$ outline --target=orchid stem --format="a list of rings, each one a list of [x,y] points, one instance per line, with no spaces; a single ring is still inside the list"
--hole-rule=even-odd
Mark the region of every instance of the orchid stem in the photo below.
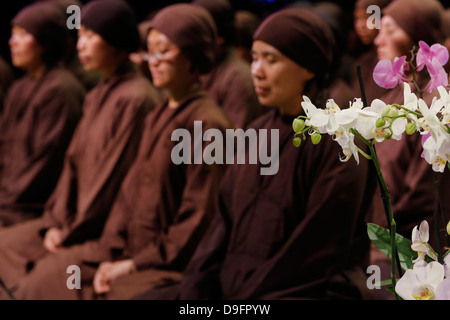
[[[440,218],[442,219],[441,221],[438,217],[438,213],[434,209],[433,213],[435,228],[435,233],[438,259],[439,263],[443,263],[442,252],[442,247],[440,235],[440,226],[442,222],[445,227],[445,211],[444,209],[442,195],[439,183],[439,178],[436,173],[436,172],[433,171],[434,184],[437,194],[439,211],[441,215]]]
[[[366,159],[371,160],[372,160],[372,157],[366,153],[358,147],[356,147],[359,153],[365,157]]]
[[[411,113],[415,115],[420,118],[424,116],[421,113],[415,112],[401,105],[397,104],[393,104],[391,105],[402,109],[408,112],[409,113]],[[404,116],[403,114],[402,116]]]
[[[381,168],[377,157],[375,147],[373,143],[368,144],[370,150],[373,163],[377,172],[378,180],[382,199],[390,232],[391,238],[391,267],[392,265],[391,273],[391,277],[392,285],[396,298],[399,299],[395,291],[395,286],[396,282],[395,278],[396,274],[396,264],[401,278],[401,268],[400,261],[398,255],[395,238],[396,232],[396,225],[393,214],[392,209],[390,198],[390,193],[386,183],[382,174]]]
[[[352,128],[349,131],[354,135],[364,142],[365,144],[369,146],[371,143],[372,145],[372,143],[363,137],[356,129]]]
[[[396,256],[397,251],[395,238],[396,234],[396,224],[394,219],[392,217],[391,224],[391,235],[390,233],[391,241],[391,257],[392,261],[391,268],[391,280],[394,294],[397,300],[399,300],[399,296],[397,294],[395,290],[396,282],[396,277],[395,279],[396,273],[395,262],[397,257]]]
[[[398,255],[395,239],[395,221],[393,217],[392,209],[389,192],[388,188],[381,171],[380,165],[377,158],[376,153],[374,142],[373,140],[369,141],[363,137],[357,130],[352,128],[351,131],[354,135],[361,139],[369,148],[374,166],[376,170],[378,179],[377,179],[382,193],[381,194],[389,228],[391,233],[391,265],[392,267],[391,278],[394,294],[397,300],[400,300],[395,290],[395,283],[396,285],[395,275],[396,261],[400,262],[399,259],[395,260]],[[364,107],[368,105],[367,104],[363,81],[360,67],[358,64],[357,69],[357,73],[360,86],[361,94]],[[401,267],[399,262],[399,275],[401,272]],[[391,227],[394,226],[394,229]]]

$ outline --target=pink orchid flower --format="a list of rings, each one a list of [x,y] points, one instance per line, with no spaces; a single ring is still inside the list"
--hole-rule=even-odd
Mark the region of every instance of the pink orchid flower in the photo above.
[[[427,67],[428,72],[430,76],[430,80],[427,86],[427,92],[429,93],[436,89],[440,86],[442,86],[446,87],[448,84],[448,76],[444,68],[440,62],[436,57],[433,57],[431,61],[427,60],[425,63]]]
[[[446,64],[449,58],[449,53],[446,47],[442,45],[437,43],[432,45],[431,47],[423,41],[419,41],[419,46],[420,48],[417,53],[416,60],[417,67],[417,71],[421,71],[426,64],[427,66],[427,62],[431,63],[433,59],[437,59],[437,62],[442,66]]]
[[[399,58],[397,56],[392,62],[388,59],[383,59],[378,62],[374,69],[373,74],[373,78],[376,84],[383,88],[390,89],[394,88],[398,84],[403,82],[407,82],[407,78],[404,72],[404,67],[406,59],[406,55]]]

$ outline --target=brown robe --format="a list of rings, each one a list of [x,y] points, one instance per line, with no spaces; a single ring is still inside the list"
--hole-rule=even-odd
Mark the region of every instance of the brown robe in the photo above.
[[[63,229],[65,235],[64,246],[99,236],[110,207],[125,175],[135,158],[141,136],[145,115],[161,101],[158,93],[146,78],[141,75],[130,62],[111,79],[101,82],[87,95],[84,111],[84,115],[66,155],[66,164],[56,189],[46,207],[44,217],[47,227],[58,227]]]
[[[159,101],[159,97],[149,81],[128,63],[118,70],[115,76],[108,80],[102,79],[96,87],[87,94],[84,105],[84,114],[75,132],[66,154],[63,170],[55,190],[47,203],[43,217],[0,231],[0,276],[6,284],[11,287],[23,276],[37,260],[49,255],[42,245],[42,234],[50,227],[60,228],[63,233],[62,245],[65,247],[99,237],[117,192],[124,177],[135,158],[141,137],[145,116]],[[16,262],[8,264],[6,256],[15,256],[20,257]]]
[[[130,276],[124,276],[113,282],[111,292],[102,298],[117,299],[128,299],[169,277],[178,279],[210,221],[217,189],[220,180],[226,168],[225,164],[175,164],[171,158],[172,149],[179,143],[170,139],[174,129],[185,128],[194,137],[194,121],[202,121],[202,132],[210,128],[218,129],[224,134],[226,128],[232,128],[231,123],[223,112],[211,99],[206,97],[206,91],[190,95],[175,109],[168,108],[166,102],[147,117],[142,140],[136,160],[124,180],[99,241],[92,241],[80,246],[74,246],[57,255],[39,261],[34,271],[21,281],[15,293],[19,299],[63,299],[92,298],[92,279],[94,266],[103,261],[132,258],[138,271]],[[83,283],[80,293],[66,288],[65,283],[67,276],[64,271],[70,264],[82,265]],[[192,153],[194,147],[200,146],[192,141]]]
[[[210,96],[225,112],[236,128],[246,128],[248,124],[264,112],[265,108],[259,104],[254,88],[249,64],[236,56],[234,52],[230,50],[222,57],[218,61],[211,72],[202,76],[202,83]]]
[[[318,145],[313,145],[310,141],[302,143],[299,149],[293,146],[292,117],[279,115],[276,109],[256,120],[251,127],[257,129],[279,129],[280,140],[279,171],[274,175],[260,176],[259,165],[237,165],[229,166],[220,189],[216,216],[187,268],[180,284],[152,289],[134,299],[233,299],[330,298],[361,298],[357,286],[365,287],[364,267],[368,257],[368,240],[364,223],[369,201],[365,196],[373,186],[373,180],[368,178],[368,162],[363,159],[358,166],[353,159],[345,163],[339,161],[340,146],[326,135]]]
[[[435,173],[436,188],[439,196],[436,200],[435,207],[435,213],[434,226],[430,226],[430,239],[434,238],[439,240],[435,240],[434,248],[438,254],[443,254],[450,249],[450,236],[447,232],[447,225],[450,221],[450,169],[447,164],[446,169],[441,173]]]
[[[0,59],[0,114],[1,114],[4,107],[4,100],[7,92],[10,86],[15,79],[15,76],[13,70],[6,60],[4,60],[1,56]]]
[[[14,82],[10,89],[6,98],[4,111],[0,126],[0,225],[7,226],[42,215],[45,203],[54,189],[63,166],[64,154],[80,118],[82,105],[85,94],[85,90],[77,79],[64,68],[55,67],[48,70],[38,79],[34,79],[30,76],[26,75]]]

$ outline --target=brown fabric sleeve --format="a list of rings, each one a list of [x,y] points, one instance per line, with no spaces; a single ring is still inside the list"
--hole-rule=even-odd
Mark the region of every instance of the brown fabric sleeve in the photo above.
[[[138,270],[150,267],[185,265],[195,248],[210,221],[218,185],[221,179],[225,169],[225,165],[215,164],[210,165],[203,163],[187,165],[186,174],[186,181],[183,192],[182,200],[173,222],[169,227],[167,231],[163,230],[158,230],[155,236],[156,240],[151,242],[146,248],[133,257],[135,263]],[[221,128],[224,133],[222,124],[208,123],[203,121],[203,132],[209,128]],[[208,144],[204,143],[203,150]],[[194,150],[194,144],[191,149]]]

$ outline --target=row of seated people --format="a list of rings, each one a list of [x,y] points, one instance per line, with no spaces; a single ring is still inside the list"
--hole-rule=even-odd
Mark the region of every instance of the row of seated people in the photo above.
[[[199,0],[165,7],[138,28],[133,10],[122,0],[96,0],[81,6],[81,25],[71,46],[85,72],[75,73],[58,63],[69,56],[64,5],[46,1],[25,7],[12,19],[11,54],[13,64],[27,73],[11,84],[6,95],[0,125],[0,278],[4,286],[0,292],[2,299],[292,299],[370,299],[375,296],[366,286],[365,268],[373,262],[389,269],[389,261],[369,244],[366,232],[367,221],[387,225],[374,173],[368,161],[342,163],[339,159],[340,146],[325,135],[317,146],[308,141],[297,148],[292,145],[292,121],[302,113],[303,94],[321,107],[329,97],[344,103],[359,95],[351,87],[357,80],[341,81],[342,43],[337,16],[329,6],[290,6],[267,16],[252,32],[251,64],[237,55],[227,37],[233,15],[228,2]],[[432,222],[436,204],[431,167],[420,157],[421,144],[416,135],[397,141],[388,141],[376,148],[390,191],[399,231],[409,237],[412,227],[425,218]],[[377,49],[377,59],[390,59],[407,53],[420,39],[430,44],[443,42],[443,7],[436,1],[379,1],[384,8],[381,29],[365,45]],[[224,134],[236,128],[275,131],[277,141],[258,142],[261,150],[277,142],[277,170],[272,174],[261,175],[262,163],[231,164],[220,160],[212,164],[194,161],[196,150],[205,151],[213,145],[225,149],[225,141],[182,141],[172,138],[178,128],[194,137],[198,121],[202,123],[200,135],[213,128]],[[372,89],[371,76],[364,75],[367,97],[403,103],[403,89]],[[81,267],[81,290],[67,288],[67,266]],[[143,49],[148,75],[129,58]],[[179,145],[191,160],[176,164],[173,155]],[[355,13],[367,7],[367,1],[356,1]],[[425,21],[420,29],[411,24],[411,17]],[[256,149],[247,144],[247,154]]]

